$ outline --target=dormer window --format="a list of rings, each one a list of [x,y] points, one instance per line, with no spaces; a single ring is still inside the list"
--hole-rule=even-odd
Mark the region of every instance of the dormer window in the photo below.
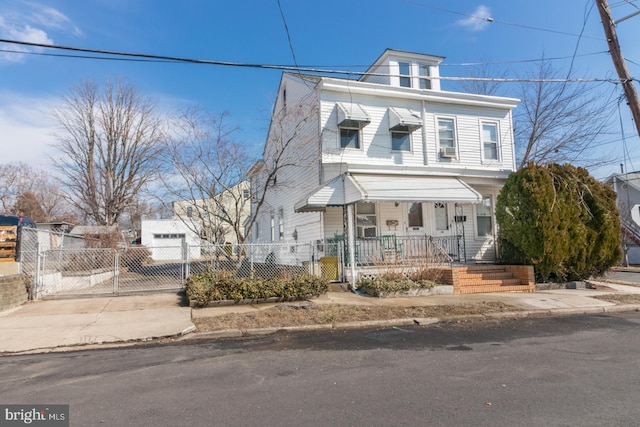
[[[430,89],[432,88],[431,81],[428,77],[430,77],[431,74],[430,69],[430,65],[423,64],[419,64],[419,88],[422,89]]]
[[[411,87],[411,64],[408,62],[400,62],[398,63],[399,67],[399,72],[400,78],[399,82],[401,87]]]

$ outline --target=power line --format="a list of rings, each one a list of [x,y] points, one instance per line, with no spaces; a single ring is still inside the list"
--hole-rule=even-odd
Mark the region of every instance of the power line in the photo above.
[[[170,60],[162,59],[164,60],[117,58],[83,55],[69,55],[63,54],[28,51],[5,49],[0,49],[0,52],[20,54],[21,55],[28,55],[57,57],[87,59],[92,59],[122,61],[167,63],[172,62],[183,62],[181,61]],[[516,64],[521,63],[531,63],[545,61],[552,61],[570,59],[575,55],[567,55],[568,56],[549,57],[526,59],[502,61],[471,62],[453,63],[442,63],[438,65],[441,67],[459,67],[489,65]],[[297,64],[293,66],[289,65],[279,65],[277,64],[273,66],[296,68],[294,67],[319,69],[325,67],[333,69],[342,68],[363,68],[368,69],[371,65],[353,65],[333,64],[321,65],[307,64],[301,65]],[[605,51],[599,51],[576,55],[574,57],[583,57],[609,54],[609,50]],[[636,65],[640,65],[628,59],[626,60]],[[14,45],[19,42],[13,41]],[[366,74],[364,73],[353,73],[356,74]]]
[[[599,52],[594,52],[576,55],[570,55],[557,57],[528,59],[519,60],[501,61],[474,62],[456,63],[444,63],[440,64],[440,67],[455,66],[469,66],[492,65],[509,64],[548,61],[568,59],[571,59],[575,57],[580,57],[600,55],[610,53],[607,51],[597,51]]]
[[[284,13],[281,4],[280,0],[277,0],[278,7],[282,18],[289,45],[292,56],[294,63],[295,66],[298,67],[298,65],[295,53],[292,42],[290,33]]]
[[[485,17],[451,10],[427,4],[413,0],[401,0],[407,3],[416,5],[422,7],[440,11],[461,16],[464,16],[481,21],[498,24],[522,28],[532,30],[546,32],[575,37],[580,37],[579,34],[572,33],[556,30],[510,22],[499,20],[492,17]],[[582,37],[602,41],[603,39],[599,37],[586,36],[582,35]]]
[[[174,62],[196,64],[249,68],[265,69],[296,72],[319,73],[333,75],[364,76],[379,76],[386,77],[394,75],[387,73],[367,73],[351,71],[325,69],[312,67],[300,67],[284,65],[260,64],[198,59],[161,55],[115,51],[46,44],[4,39],[0,39],[0,43],[5,43],[44,48],[115,56],[117,58],[107,58],[114,60],[123,60],[131,58],[156,62]],[[437,79],[447,81],[488,81],[508,83],[530,82],[565,83],[593,83],[600,82],[619,83],[619,80],[604,78],[549,79],[515,78],[460,77],[432,76],[431,79]]]

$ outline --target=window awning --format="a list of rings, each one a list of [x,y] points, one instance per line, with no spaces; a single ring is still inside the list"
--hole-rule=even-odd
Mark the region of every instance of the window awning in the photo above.
[[[361,201],[372,202],[434,202],[477,203],[482,202],[482,195],[467,184],[457,178],[445,177],[407,176],[396,175],[344,174],[317,188],[306,197],[295,205],[295,212],[307,212],[322,211],[331,206],[342,206]]]
[[[406,108],[399,108],[389,107],[389,124],[390,130],[394,130],[399,129],[406,128],[410,131],[414,131],[422,126],[422,122],[421,118],[418,114],[413,112]]]
[[[362,128],[371,122],[368,114],[360,104],[350,103],[337,103],[338,126]]]

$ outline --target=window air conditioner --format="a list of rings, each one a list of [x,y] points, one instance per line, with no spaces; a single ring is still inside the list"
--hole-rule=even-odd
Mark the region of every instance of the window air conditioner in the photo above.
[[[371,238],[376,237],[376,227],[374,226],[358,226],[357,229],[357,234],[359,238]]]
[[[456,156],[456,148],[454,147],[443,147],[440,149],[440,153],[441,157],[446,158],[455,158]]]

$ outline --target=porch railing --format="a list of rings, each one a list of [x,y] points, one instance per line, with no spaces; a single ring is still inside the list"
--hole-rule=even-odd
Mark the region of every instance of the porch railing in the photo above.
[[[462,236],[457,235],[451,236],[414,236],[404,237],[392,235],[385,235],[374,238],[355,239],[355,261],[357,266],[366,266],[384,264],[390,264],[409,265],[417,263],[449,263],[461,261],[461,242]],[[344,245],[344,263],[347,267],[350,263],[349,249],[346,241],[338,241]]]

